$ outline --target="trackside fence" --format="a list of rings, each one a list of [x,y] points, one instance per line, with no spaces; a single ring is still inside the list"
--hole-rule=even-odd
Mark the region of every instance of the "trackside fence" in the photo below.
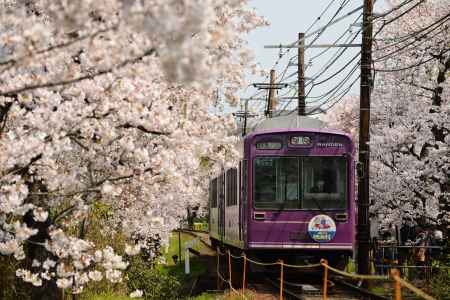
[[[230,251],[221,252],[218,246],[216,250],[217,256],[217,276],[219,280],[225,283],[229,286],[231,292],[242,298],[247,300],[248,298],[245,294],[247,279],[247,274],[248,265],[251,264],[270,267],[270,266],[279,267],[280,273],[279,280],[279,299],[283,300],[284,280],[284,273],[286,268],[307,269],[323,267],[323,278],[322,299],[324,300],[328,299],[328,278],[330,273],[335,273],[350,279],[377,281],[392,281],[394,285],[394,300],[402,300],[401,291],[402,287],[406,288],[414,293],[422,299],[431,300],[437,300],[424,292],[407,281],[401,278],[400,273],[397,269],[392,269],[390,275],[364,275],[349,273],[329,266],[326,259],[322,259],[319,264],[299,265],[295,265],[287,264],[280,260],[270,263],[256,261],[249,258],[244,253],[239,256],[232,255]],[[232,265],[232,259],[238,260],[242,260],[243,265],[242,282],[242,287],[240,291],[233,287],[232,278],[233,278]],[[228,278],[225,278],[220,271],[220,257],[224,255],[227,259],[227,268]]]

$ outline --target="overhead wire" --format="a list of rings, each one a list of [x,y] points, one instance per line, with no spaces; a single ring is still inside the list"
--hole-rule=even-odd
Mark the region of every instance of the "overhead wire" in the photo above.
[[[328,47],[326,48],[317,54],[308,59],[310,61],[312,61],[317,58],[321,56],[327,52],[332,49],[332,47]],[[348,29],[342,33],[333,43],[333,45],[335,45],[340,42],[343,37],[351,30]],[[359,18],[363,15],[361,14],[358,18]]]
[[[439,31],[435,33],[431,36],[426,36],[429,34],[433,31],[437,29],[436,27],[435,29],[424,35],[423,35],[419,38],[415,39],[411,42],[388,53],[380,57],[378,57],[372,60],[374,62],[379,62],[387,60],[393,57],[411,50],[410,46],[418,47],[424,43],[429,41],[429,39],[432,39],[448,29],[444,28],[443,28]],[[424,38],[427,37],[427,39]]]
[[[323,16],[328,10],[331,6],[336,0],[331,0],[330,2],[316,19],[308,28],[305,32],[305,34],[307,34]],[[279,57],[278,58],[274,64],[271,69],[274,69],[279,63],[283,56],[290,52],[290,50],[293,48],[287,48],[287,49],[284,53],[280,53]],[[268,75],[266,75],[265,79],[269,78],[268,77]],[[294,41],[294,44],[298,42],[298,38],[295,43]]]
[[[328,60],[321,69],[312,76],[314,80],[316,79],[322,75],[349,49],[346,47],[337,50],[335,54],[328,59]],[[358,30],[354,35],[348,37],[345,41],[346,44],[352,44],[362,30]],[[331,45],[337,45],[336,41]]]
[[[430,24],[425,27],[415,31],[411,33],[409,33],[403,36],[394,38],[394,40],[396,39],[400,39],[393,43],[394,44],[389,44],[381,48],[378,48],[374,50],[376,51],[381,51],[391,47],[395,46],[404,42],[412,38],[416,38],[418,34],[432,28],[431,32],[440,27],[440,25],[446,21],[450,18],[450,13],[449,13],[447,14],[431,24]],[[386,41],[391,40],[391,38],[387,38],[385,39],[375,39],[375,41],[383,40]]]
[[[375,68],[373,69],[377,72],[397,72],[404,71],[406,70],[415,68],[427,63],[431,61],[436,59],[435,57],[431,57],[431,58],[424,60],[422,60],[418,63],[405,67],[394,69],[379,69]],[[450,51],[450,48],[442,52],[441,53],[441,54],[445,54]]]
[[[327,107],[325,111],[332,107],[343,98],[352,87],[358,80],[360,76],[357,76],[352,83],[339,94],[340,96],[333,104]],[[426,63],[432,59],[421,61],[421,62],[404,68],[384,70],[378,70],[378,71],[391,72],[395,72],[409,69],[414,68]],[[395,20],[400,18],[423,2],[424,1],[420,1],[414,5],[398,16],[384,23],[381,27],[385,27],[387,25],[391,23]],[[329,94],[329,92],[335,90],[335,91],[330,97],[315,108],[311,112],[323,106],[336,96],[336,91],[340,89],[333,88],[328,92],[320,96]],[[414,2],[411,0],[410,1],[406,1],[400,5],[386,13],[382,15],[384,17],[406,5],[407,3]],[[445,17],[439,20],[426,28],[420,30],[419,32],[426,30],[435,24],[445,21]],[[335,75],[334,73],[324,81],[318,82],[322,83],[334,77]],[[436,29],[436,28],[422,35],[422,38]],[[417,31],[415,35],[409,35],[408,39],[416,35],[417,35]],[[416,43],[417,39],[412,43],[408,44],[408,46],[412,44]],[[346,77],[346,80],[343,81],[345,82],[351,77]],[[355,69],[350,73],[354,73]],[[400,51],[397,48],[396,52]],[[403,50],[405,47],[402,47]],[[394,54],[395,52],[390,53]],[[314,85],[314,82],[311,83]],[[311,92],[311,88],[309,92]],[[442,32],[443,30],[439,31]],[[308,102],[311,103],[312,101]],[[319,112],[322,113],[323,111]],[[450,50],[444,52],[450,51]]]
[[[360,56],[361,52],[360,50],[356,55],[351,58],[345,65],[331,75],[324,79],[316,83],[312,80],[313,81],[312,84],[314,86],[318,86],[328,81],[333,78],[339,74],[344,70],[354,61]]]
[[[306,46],[305,49],[309,46],[313,45],[326,30],[327,28],[328,30],[328,25],[332,23],[337,16],[342,10],[349,2],[351,0],[343,0],[338,8],[334,14],[329,21],[322,30],[317,33],[317,34],[309,44],[309,45]]]
[[[321,30],[317,31],[317,35],[312,42],[308,44],[305,48],[312,45],[320,36],[333,22],[336,17],[339,13],[349,2],[345,0],[342,1],[340,6],[326,26],[322,27]],[[321,69],[320,73],[316,73],[316,79],[326,71],[336,60],[338,58],[344,53],[347,48],[342,49],[344,50],[339,51],[325,64],[324,68]],[[337,86],[321,96],[325,96],[335,91],[335,92],[343,85],[348,79],[347,75]],[[348,66],[356,57],[353,59],[337,72],[322,82],[320,84],[326,81],[335,76],[347,68]],[[334,41],[335,45],[344,37],[346,33],[350,31],[350,25],[349,28],[340,36]],[[353,42],[356,37],[359,34],[359,30],[354,37],[347,38],[346,42]],[[329,47],[314,57],[315,58],[319,57],[328,51],[332,47]],[[289,104],[292,103],[293,99],[286,103],[278,115],[280,115]],[[297,72],[294,72],[284,79],[289,79],[297,74]],[[362,14],[360,14],[353,23],[356,23],[359,18],[361,18]],[[313,83],[312,79],[305,85],[307,86]],[[312,91],[313,84],[308,92],[308,94]],[[353,69],[349,76],[357,70]],[[351,13],[355,13],[354,9]],[[349,14],[345,15],[348,16]]]
[[[275,116],[280,116],[293,101],[293,100],[297,100],[293,98],[294,99],[290,99],[288,102],[287,101],[284,105]],[[294,87],[294,92],[291,97],[294,97],[298,92],[298,88],[296,87]]]
[[[310,116],[311,115],[315,115],[321,113],[325,113],[339,102],[345,97],[354,85],[360,78],[360,76],[359,76],[354,79],[354,81],[341,93],[340,97],[329,106],[325,109],[322,109],[322,111],[317,113],[313,113],[313,111],[321,107],[324,104],[321,104],[318,108],[311,110]]]
[[[355,73],[358,68],[359,64],[359,60],[351,69],[347,74],[340,82],[336,84],[337,85],[325,93],[321,95],[317,96],[310,96],[308,95],[310,92],[305,96],[310,99],[319,99],[317,100],[313,100],[308,102],[311,103],[316,102],[332,93],[338,89],[344,84],[345,84],[349,77]],[[311,89],[310,91],[313,89],[311,87]]]
[[[334,88],[317,98],[322,100],[324,95],[329,95],[327,99],[311,110],[310,109],[310,114],[316,114],[325,112],[330,109],[343,98],[359,79],[360,75],[356,77],[351,84],[350,84],[340,92],[337,92],[349,79],[356,70],[359,62],[346,77],[341,83],[337,85],[340,88]],[[444,22],[448,16],[447,15],[432,24],[413,33],[408,35],[401,40],[401,44],[414,36],[415,40],[413,42],[406,45],[402,45],[401,49],[397,49],[388,53],[389,56],[385,55],[383,58],[389,57],[410,46],[416,44],[418,40],[429,37],[429,34],[436,30],[440,24]],[[435,58],[423,60],[419,63],[402,68],[394,69],[374,69],[375,71],[386,72],[396,72],[415,68],[430,61]],[[404,12],[392,19],[384,22],[377,34],[387,25],[402,17],[422,3],[423,1],[418,2]],[[409,3],[414,2],[411,0],[405,2],[379,17],[384,17],[397,10]],[[325,106],[329,101],[337,96],[338,96],[337,100],[331,103],[331,105]],[[318,82],[319,84],[336,76],[336,73],[328,77],[325,81]],[[324,106],[326,108],[318,112],[313,112]],[[433,37],[445,30],[444,28],[432,36]],[[418,38],[417,35],[422,32],[426,32]],[[450,51],[449,49],[443,52],[444,53]],[[330,95],[331,90],[332,91],[335,91]],[[310,83],[314,85],[314,81]],[[437,24],[433,29],[432,27]],[[431,30],[427,31],[430,27]],[[400,44],[399,42],[394,44]],[[319,76],[323,74],[321,72]],[[312,89],[308,92],[310,93]],[[313,102],[311,101],[307,103]]]
[[[388,15],[399,9],[408,4],[411,2],[415,1],[417,0],[407,0],[394,7],[388,11],[384,13],[373,17],[373,20],[377,20],[378,19],[383,18]]]
[[[320,98],[317,99],[312,101],[308,101],[307,104],[315,103],[320,101],[324,99],[324,98],[328,96],[328,98],[324,101],[319,104],[315,109],[317,109],[321,106],[329,102],[333,97],[341,95],[343,92],[339,92],[344,85],[348,82],[353,74],[358,70],[358,66],[360,65],[360,61],[358,59],[358,61],[347,74],[340,82],[336,84],[336,86],[324,94],[320,95]],[[359,79],[360,75],[358,75],[355,79],[353,83],[343,90],[344,91],[344,95],[353,87],[354,83],[355,82]],[[304,98],[308,98],[306,99],[312,98],[314,97],[309,97],[309,93],[311,92],[312,88],[312,86]],[[288,115],[291,114],[297,110],[295,109],[288,113]]]
[[[357,8],[352,10],[344,15],[336,19],[336,18],[344,7],[349,3],[349,0],[343,0],[340,6],[334,14],[331,19],[326,25],[319,28],[312,32],[305,35],[305,39],[312,36],[316,35],[311,43],[308,44],[305,48],[311,45],[331,26],[361,10],[362,6],[357,7]],[[293,73],[286,77],[287,71],[289,65],[282,71],[281,80],[285,80],[295,76],[296,73]],[[284,53],[280,53],[279,57],[275,63],[273,69],[279,63],[282,57],[293,48],[288,48]],[[308,29],[305,33],[312,29],[315,24],[319,21],[317,19]],[[345,33],[335,41],[336,44],[340,41],[345,34]],[[332,6],[329,4],[324,11],[322,15]],[[287,107],[293,100],[286,102],[285,107]],[[293,46],[299,42],[298,38],[291,46]],[[340,57],[345,50],[343,51],[337,52],[341,54],[337,57]],[[359,31],[352,40],[353,41],[359,33]],[[290,57],[288,64],[292,62]],[[357,19],[358,19],[362,16],[360,15]],[[316,56],[319,57],[320,55]]]
[[[373,38],[379,34],[382,30],[384,27],[397,20],[401,18],[408,13],[425,1],[426,0],[421,0],[419,1],[411,7],[406,10],[399,15],[394,18],[389,20],[390,21],[383,21],[383,23],[378,30],[373,36]]]

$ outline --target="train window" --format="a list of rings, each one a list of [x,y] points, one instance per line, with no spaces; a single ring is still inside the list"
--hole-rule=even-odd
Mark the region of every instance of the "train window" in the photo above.
[[[210,190],[211,194],[211,206],[212,208],[216,208],[217,206],[217,178],[213,178],[215,179],[211,180],[211,186]]]
[[[237,205],[237,178],[237,168],[233,168],[228,170],[226,174],[227,186],[227,191],[226,202],[227,206],[230,206]]]
[[[257,157],[254,162],[254,188],[253,193],[254,207],[258,209],[339,209],[346,208],[347,203],[346,198],[346,184],[347,180],[346,159],[341,157]]]
[[[346,159],[341,157],[307,157],[303,159],[304,163],[303,171],[304,175],[303,179],[304,193],[303,208],[308,209],[339,209],[346,208],[346,177],[347,173],[346,168]]]
[[[283,208],[292,209],[298,208],[300,204],[299,185],[299,162],[298,158],[292,157],[286,157],[272,158],[262,157],[255,159],[255,168],[254,203],[256,208],[281,209]]]

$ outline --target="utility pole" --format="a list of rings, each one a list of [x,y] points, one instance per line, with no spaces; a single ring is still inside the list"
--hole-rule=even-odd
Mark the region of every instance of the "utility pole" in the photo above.
[[[267,108],[264,114],[270,118],[271,118],[273,110],[275,94],[275,90],[277,90],[288,87],[288,84],[284,83],[275,83],[276,76],[275,75],[275,70],[271,70],[270,73],[270,82],[268,83],[252,83],[255,88],[266,90],[270,90],[269,91],[267,102]]]
[[[248,100],[245,100],[244,117],[244,122],[242,136],[245,136],[246,134],[247,127],[248,111]]]
[[[298,54],[298,115],[303,116],[305,115],[305,68],[304,64],[305,48],[305,34],[303,33],[299,33],[298,36],[299,41]]]
[[[358,193],[358,210],[357,233],[357,270],[359,274],[369,274],[369,253],[371,241],[370,232],[369,205],[370,205],[369,196],[369,169],[370,149],[368,143],[370,139],[369,131],[370,121],[371,64],[372,34],[372,20],[373,0],[364,0],[363,13],[362,43],[361,54],[361,68],[360,91],[360,120],[359,143]],[[367,287],[367,281],[364,281],[363,286]]]
[[[276,79],[276,74],[274,69],[273,68],[270,72],[270,86],[268,99],[267,103],[267,107],[265,115],[269,118],[272,118],[273,111],[275,106],[275,87],[274,87]]]
[[[241,110],[234,113],[233,114],[234,116],[238,118],[242,121],[243,120],[242,132],[242,136],[244,136],[246,135],[247,123],[248,118],[252,118],[258,116],[255,114],[249,113],[248,110],[248,102],[251,100],[256,100],[252,98],[242,99],[241,97],[241,101],[244,101],[244,110],[242,110],[242,103],[241,106]]]

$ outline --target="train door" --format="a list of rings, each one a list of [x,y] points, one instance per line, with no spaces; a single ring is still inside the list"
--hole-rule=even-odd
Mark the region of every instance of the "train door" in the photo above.
[[[247,160],[240,161],[239,191],[240,189],[239,206],[239,240],[241,241],[245,239],[247,226],[246,218],[247,212],[246,213],[247,205],[247,188],[246,190],[247,184]]]
[[[219,178],[219,197],[218,206],[219,210],[218,214],[219,220],[219,231],[220,239],[223,243],[224,239],[225,233],[225,178],[224,174],[221,174]]]

